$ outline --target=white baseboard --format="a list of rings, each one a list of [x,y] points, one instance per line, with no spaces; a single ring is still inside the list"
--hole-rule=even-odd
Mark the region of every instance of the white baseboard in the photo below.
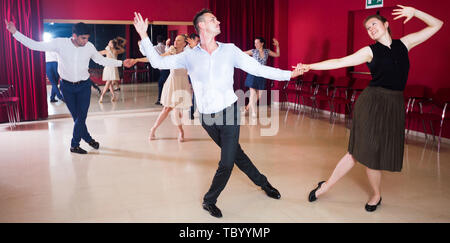
[[[429,139],[433,140],[432,135],[428,134],[427,135],[423,132],[415,131],[410,129],[408,137],[409,136],[411,136],[423,139],[424,141],[428,135],[428,139]],[[287,105],[294,109],[298,109],[301,105],[295,103],[289,102],[288,101]],[[318,109],[318,110],[321,115],[325,115],[329,116],[331,112],[327,110]],[[441,138],[441,143],[443,143],[450,144],[450,139],[442,137]],[[337,116],[339,119],[344,120],[346,116],[343,114],[338,113]],[[275,107],[279,108],[281,103],[279,102],[274,102],[272,103]],[[311,106],[307,106],[308,109],[311,109]],[[436,141],[438,138],[438,136],[435,136]],[[282,105],[286,105],[284,101]]]

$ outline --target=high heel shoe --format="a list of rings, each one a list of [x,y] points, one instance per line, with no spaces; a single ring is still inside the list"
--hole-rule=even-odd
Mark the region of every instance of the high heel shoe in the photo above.
[[[318,187],[317,187],[313,190],[310,192],[308,199],[309,199],[309,202],[313,202],[317,200],[316,196],[315,194],[318,189],[320,189],[322,184],[326,182],[327,181],[322,181],[318,183]]]
[[[378,207],[381,203],[382,199],[381,196],[379,201],[376,205],[372,205],[366,204],[365,206],[365,210],[369,212],[372,212],[376,210],[377,209],[377,205]]]

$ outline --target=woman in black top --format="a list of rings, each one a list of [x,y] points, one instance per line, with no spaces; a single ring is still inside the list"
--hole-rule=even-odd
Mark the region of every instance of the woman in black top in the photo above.
[[[354,115],[349,142],[348,153],[340,160],[332,174],[327,181],[320,182],[316,188],[309,193],[309,201],[313,202],[321,195],[326,192],[358,162],[366,166],[367,177],[374,192],[365,206],[366,211],[374,211],[381,202],[380,184],[381,180],[381,170],[394,171],[401,171],[403,160],[404,132],[404,108],[403,91],[405,87],[408,75],[409,67],[408,51],[425,41],[437,32],[442,27],[443,22],[419,10],[409,7],[397,5],[401,8],[393,10],[393,15],[397,15],[394,19],[405,17],[404,23],[408,22],[412,17],[416,17],[425,22],[427,27],[418,32],[407,35],[398,40],[392,40],[390,33],[389,24],[385,18],[379,15],[370,16],[363,22],[369,35],[377,43],[365,47],[353,54],[339,59],[334,59],[308,65],[298,65],[298,69],[305,71],[314,70],[327,70],[359,65],[366,62],[372,74],[372,80],[368,87],[361,93],[355,105]]]

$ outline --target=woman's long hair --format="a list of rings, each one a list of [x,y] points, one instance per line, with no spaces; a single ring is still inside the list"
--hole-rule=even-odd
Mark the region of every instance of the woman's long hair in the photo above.
[[[117,51],[119,51],[125,48],[126,43],[126,39],[123,38],[119,36],[115,38],[112,41],[113,45],[113,49]]]

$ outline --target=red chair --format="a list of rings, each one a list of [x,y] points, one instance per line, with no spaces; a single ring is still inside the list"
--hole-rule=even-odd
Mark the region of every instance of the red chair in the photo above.
[[[316,86],[316,82],[318,78],[318,75],[313,73],[307,73],[299,77],[298,87],[297,88],[296,92],[297,100],[300,106],[299,114],[300,116],[301,111],[305,108],[306,104],[305,102],[306,100],[311,101],[311,114],[313,114],[313,109],[315,105],[313,100],[312,97],[316,94],[314,94]],[[300,101],[301,99],[301,103],[300,105]]]
[[[438,148],[438,153],[440,150],[440,146],[443,126],[445,121],[448,121],[450,118],[446,112],[446,111],[450,102],[450,88],[442,88],[437,90],[437,92],[431,97],[433,98],[420,102],[424,103],[421,105],[427,105],[429,109],[425,112],[423,112],[422,117],[423,121],[425,120],[429,121],[433,137],[433,141],[435,141],[435,134],[433,126],[433,122],[438,122],[440,127],[439,129]]]
[[[280,81],[272,80],[270,84],[271,90],[275,90],[279,91],[279,103],[280,109],[284,108],[289,101],[288,99],[286,90],[290,84],[294,84],[294,82],[288,81],[289,82],[284,81]],[[283,98],[286,100],[282,101],[282,99]]]
[[[297,93],[299,88],[299,85],[301,81],[301,77],[297,77],[294,82],[291,81],[286,84],[283,89],[284,89],[284,93],[287,105],[286,119],[288,115],[289,111],[291,107],[289,103],[289,97],[295,96],[294,97],[295,106],[294,104],[294,110],[296,110],[299,104],[298,95]]]
[[[13,87],[12,85],[0,85],[0,105],[1,107],[5,107],[7,113],[9,124],[9,125],[11,129],[16,126],[16,123],[20,121],[20,117],[18,105],[19,101],[18,97],[14,96],[14,92]]]
[[[132,83],[137,83],[140,81],[146,80],[150,80],[150,67],[151,66],[146,63],[142,63],[140,62],[133,66],[134,67],[127,68],[123,66],[122,69],[122,73],[123,73],[121,82],[122,84],[125,80],[129,81],[128,80]]]
[[[422,104],[424,103],[419,101],[426,101],[425,92],[425,86],[419,85],[409,85],[405,87],[404,93],[404,97],[406,106],[406,122],[405,126],[406,130],[406,136],[405,138],[407,143],[407,141],[412,122],[414,120],[418,121],[421,120],[426,138],[427,136],[426,128],[424,121],[422,117],[423,115],[423,109]]]
[[[317,79],[314,90],[314,95],[310,97],[313,106],[312,107],[312,111],[315,111],[314,114],[319,114],[319,110],[320,102],[322,101],[326,101],[331,109],[333,96],[331,95],[333,94],[332,89],[333,91],[334,78],[331,76],[326,75],[322,75],[317,78]],[[331,121],[331,111],[330,113],[330,123]]]
[[[351,96],[351,88],[352,78],[346,76],[344,77],[340,77],[336,79],[332,88],[332,97],[330,109],[330,122],[335,122],[335,118],[337,117],[338,110],[342,104],[344,107],[345,123],[348,125],[349,121],[348,117],[351,116],[351,103],[352,105]]]

